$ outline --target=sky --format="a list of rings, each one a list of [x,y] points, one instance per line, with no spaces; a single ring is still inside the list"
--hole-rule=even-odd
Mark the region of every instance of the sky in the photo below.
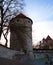
[[[41,39],[42,41],[42,39],[47,37],[47,35],[50,35],[52,39],[53,37],[53,0],[24,0],[25,5],[24,8],[24,12],[26,15],[27,16],[33,20],[32,31],[33,40],[33,44],[35,44],[36,45]],[[1,41],[5,42],[5,40],[3,40],[3,37]]]
[[[53,0],[25,0],[25,14],[33,20],[33,26],[32,24],[33,34],[32,32],[33,36],[33,44],[37,44],[41,39],[42,41],[42,39],[47,37],[47,35],[50,35],[52,39],[53,37]]]

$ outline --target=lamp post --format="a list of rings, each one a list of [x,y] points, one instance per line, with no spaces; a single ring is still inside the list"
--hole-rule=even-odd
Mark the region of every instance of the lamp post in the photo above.
[[[1,35],[3,31],[2,28],[3,30],[3,21],[4,23],[3,18],[3,1],[5,0],[0,0],[0,38],[1,40]]]

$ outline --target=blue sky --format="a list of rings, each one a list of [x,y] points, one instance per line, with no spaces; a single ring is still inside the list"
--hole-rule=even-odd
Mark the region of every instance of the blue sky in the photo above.
[[[46,38],[48,34],[49,35],[53,38],[53,0],[25,0],[25,5],[26,3],[25,8],[25,14],[33,20],[33,43],[35,44],[39,41],[44,37]]]
[[[33,21],[32,30],[33,28],[32,32],[33,30],[32,35],[33,33],[33,44],[37,44],[38,41],[39,43],[40,39],[41,41],[43,37],[46,38],[48,34],[49,35],[50,35],[52,39],[53,37],[53,0],[23,0],[25,1],[24,12],[26,15],[26,16],[30,17]],[[1,41],[5,42],[5,40],[3,40],[3,37]]]
[[[53,17],[53,0],[25,0],[26,6],[25,7],[26,11],[29,16],[33,18],[33,20],[37,21],[36,22],[41,20],[45,20],[48,19],[46,20],[50,19],[49,20],[53,19],[52,15]],[[32,15],[33,16],[31,16],[31,15]]]

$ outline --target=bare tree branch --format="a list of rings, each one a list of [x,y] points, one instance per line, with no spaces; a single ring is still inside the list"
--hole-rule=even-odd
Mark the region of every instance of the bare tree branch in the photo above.
[[[9,29],[9,28],[10,27],[6,28],[6,32],[5,35],[3,31],[3,34],[6,41],[5,46],[7,47],[8,40],[7,37]]]
[[[7,39],[7,38],[3,32],[4,37],[6,41],[5,46],[7,47],[8,40]]]
[[[8,5],[3,15],[4,16],[8,9],[10,5],[12,0],[10,0]]]
[[[0,17],[3,17],[0,25],[1,31],[0,33],[2,34],[2,32],[6,41],[5,45],[7,46],[8,41],[7,38],[8,33],[9,29],[9,25],[10,19],[11,19],[19,13],[22,9],[23,5],[20,5],[24,3],[23,2],[22,0],[4,0],[3,2],[2,11],[3,9],[2,14]],[[3,32],[6,31],[5,33]],[[0,12],[0,14],[1,14],[1,13]]]

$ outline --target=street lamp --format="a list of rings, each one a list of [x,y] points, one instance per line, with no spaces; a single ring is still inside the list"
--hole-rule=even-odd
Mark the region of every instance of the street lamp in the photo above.
[[[5,0],[0,0],[0,38],[1,40],[1,35],[3,31],[2,32],[3,26],[3,1]]]

